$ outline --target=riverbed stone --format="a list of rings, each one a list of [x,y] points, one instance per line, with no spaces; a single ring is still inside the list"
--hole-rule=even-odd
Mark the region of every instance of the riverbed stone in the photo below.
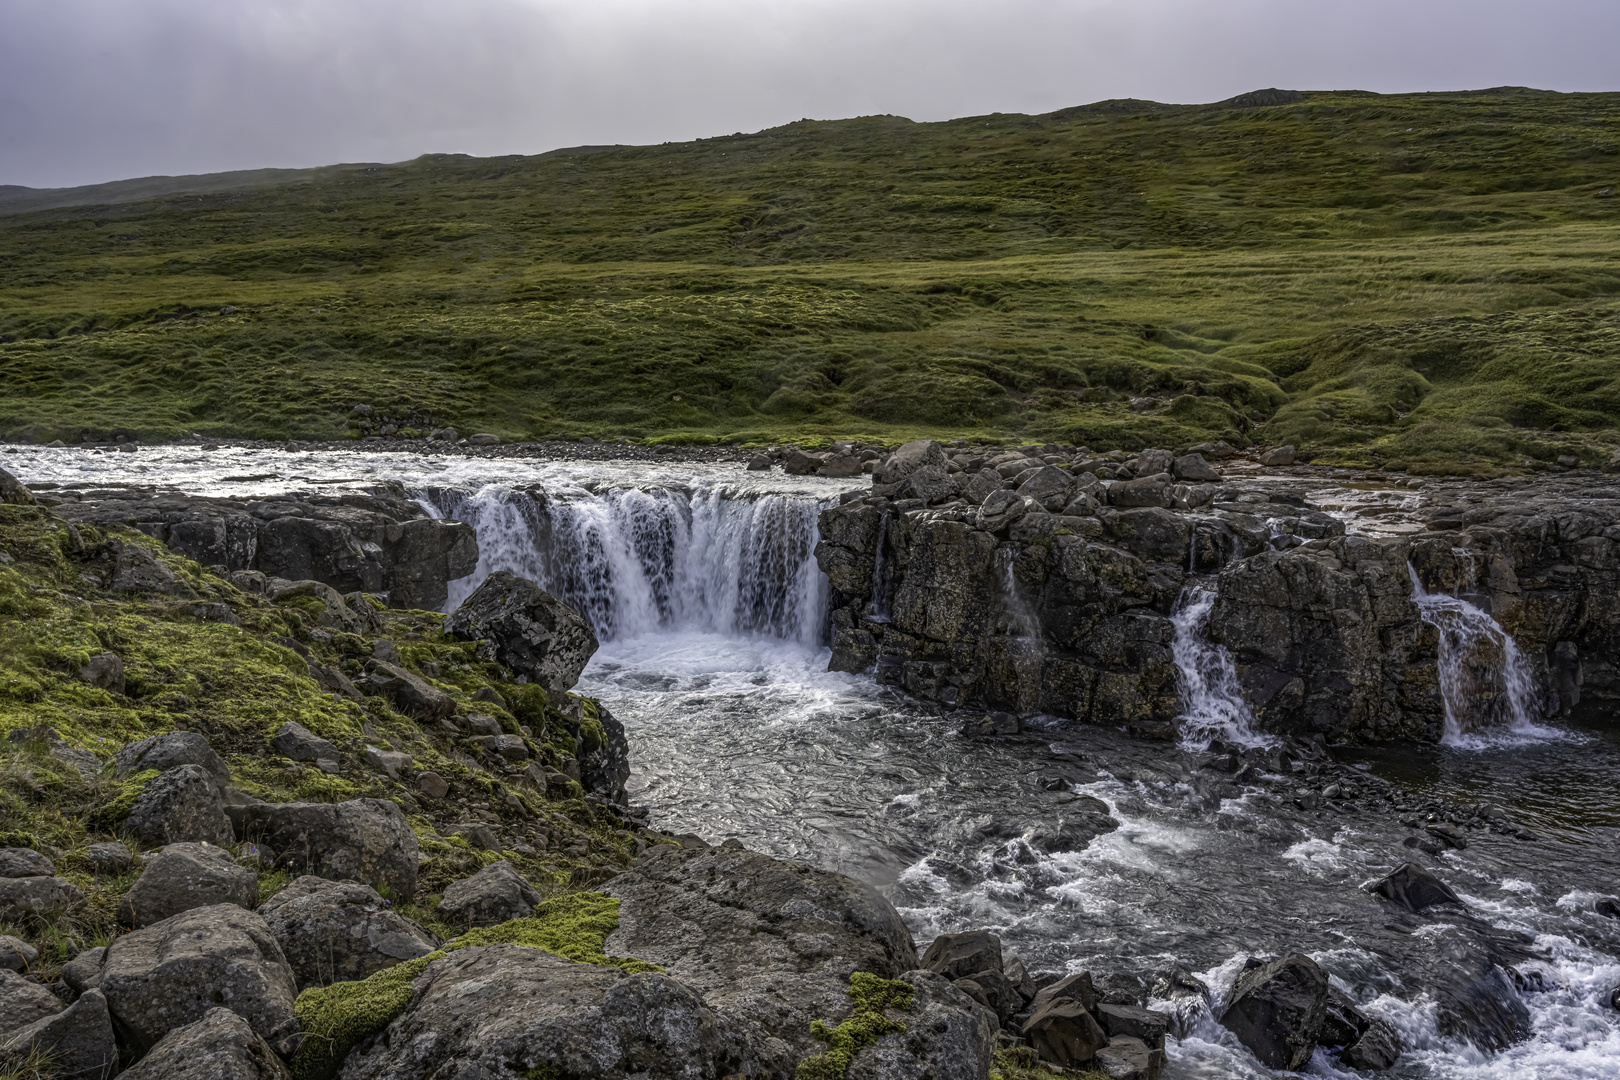
[[[1368,891],[1408,910],[1416,912],[1440,904],[1461,905],[1462,901],[1452,889],[1426,869],[1413,863],[1404,863],[1385,877],[1368,887]]]
[[[506,571],[491,574],[445,621],[445,633],[479,643],[480,653],[507,666],[545,687],[548,692],[558,697],[574,687],[584,667],[599,646],[592,628],[578,613],[533,582]]]

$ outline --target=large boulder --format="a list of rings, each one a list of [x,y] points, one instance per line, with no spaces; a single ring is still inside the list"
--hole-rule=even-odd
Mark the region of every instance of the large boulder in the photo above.
[[[126,831],[144,848],[153,848],[180,842],[204,842],[219,845],[231,844],[233,838],[231,824],[224,811],[218,790],[211,775],[199,765],[186,764],[171,768],[149,782],[136,798],[125,824]]]
[[[15,1060],[32,1054],[46,1057],[51,1063],[50,1076],[57,1080],[101,1080],[118,1074],[119,1054],[105,997],[97,990],[91,989],[66,1008],[37,1020],[9,1034],[0,1034],[0,1065],[8,1058]]]
[[[926,969],[903,973],[899,978],[914,987],[910,1009],[885,1009],[885,1017],[905,1026],[905,1030],[880,1036],[875,1043],[855,1053],[844,1080],[981,1080],[988,1075],[993,1058],[997,1028],[995,1017],[942,977]]]
[[[599,644],[590,626],[579,614],[533,582],[506,571],[498,571],[490,575],[444,622],[445,633],[479,642],[479,654],[504,664],[542,686],[556,697],[572,689]]]
[[[246,1020],[258,1035],[276,1046],[298,1032],[293,1006],[297,991],[292,969],[261,916],[230,903],[189,910],[156,924],[119,936],[106,948],[99,983],[124,1045],[143,1054],[173,1029],[201,1020],[215,1004],[222,1004]]]
[[[986,930],[954,934],[946,934],[936,937],[922,956],[921,966],[950,980],[972,977],[974,973],[989,969],[999,972],[1003,969],[1003,957],[1000,939]]]
[[[231,809],[242,838],[266,846],[276,853],[275,867],[332,879],[357,881],[380,889],[385,884],[399,899],[409,899],[416,890],[419,847],[413,830],[398,805],[388,800],[360,799],[337,803],[252,803]]]
[[[542,898],[509,862],[502,860],[485,867],[470,877],[456,881],[445,889],[438,910],[442,917],[452,922],[476,927],[489,926],[530,915]]]
[[[341,981],[357,981],[406,960],[423,956],[437,948],[437,940],[416,923],[395,912],[375,890],[357,882],[337,882],[305,874],[273,896],[257,909],[285,954],[300,990]]]
[[[211,1008],[201,1019],[167,1033],[140,1062],[122,1074],[124,1080],[291,1080],[291,1073],[278,1056],[248,1021],[227,1008]]]
[[[1084,1065],[1092,1061],[1099,1050],[1108,1044],[1109,1038],[1091,1014],[1080,1001],[1070,998],[1058,998],[1038,1007],[1022,1025],[1023,1032],[1042,1060],[1065,1068]]]
[[[0,1037],[5,1037],[43,1018],[54,1016],[63,1010],[65,1004],[41,984],[9,970],[0,969]]]
[[[156,855],[146,859],[141,876],[119,904],[119,920],[124,926],[136,928],[152,925],[189,909],[220,904],[232,904],[251,910],[258,901],[258,877],[256,871],[235,863],[228,851],[207,843],[182,842],[167,845]]]
[[[874,470],[873,477],[874,484],[885,485],[898,484],[923,468],[937,468],[943,472],[947,467],[947,460],[940,442],[929,440],[917,440],[903,445],[878,463]]]
[[[1176,480],[1195,482],[1220,482],[1222,478],[1221,474],[1205,460],[1201,453],[1189,453],[1174,460],[1172,468]]]
[[[0,468],[0,504],[21,505],[31,506],[37,503],[35,496],[12,474]]]
[[[745,1041],[747,1076],[790,1078],[798,1060],[826,1049],[809,1034],[816,1019],[835,1026],[850,1014],[849,975],[859,970],[892,979],[919,966],[911,935],[891,904],[868,886],[844,876],[752,852],[731,841],[716,848],[658,846],[601,888],[621,900],[619,927],[605,943],[608,955],[632,956],[657,964],[695,991]]]
[[[1462,901],[1453,890],[1429,871],[1413,863],[1404,863],[1385,877],[1368,887],[1368,891],[1410,911],[1417,912],[1438,904],[1462,905]]]
[[[1261,1062],[1274,1069],[1299,1071],[1308,1063],[1315,1048],[1325,1020],[1329,984],[1326,973],[1310,958],[1298,953],[1290,953],[1274,961],[1247,970],[1235,981],[1220,1023],[1234,1034]]]
[[[50,919],[83,900],[83,895],[77,887],[64,878],[48,876],[0,878],[0,923],[21,923],[31,918]]]
[[[553,1076],[579,1080],[618,1080],[630,1076],[652,1080],[693,1080],[739,1073],[736,1049],[722,1023],[692,990],[665,974],[628,974],[617,969],[571,962],[540,950],[509,945],[462,949],[430,964],[416,980],[410,1006],[377,1037],[348,1056],[343,1073],[345,1080],[424,1080],[472,1076],[513,1080],[526,1076]]]
[[[177,731],[153,736],[127,744],[114,755],[113,761],[116,774],[121,778],[136,772],[148,770],[166,771],[181,765],[197,765],[206,771],[221,788],[231,780],[229,768],[203,735],[195,732]]]

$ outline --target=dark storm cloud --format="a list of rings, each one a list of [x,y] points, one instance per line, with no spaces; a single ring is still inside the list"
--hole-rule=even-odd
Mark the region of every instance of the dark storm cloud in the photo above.
[[[1335,0],[1009,0],[969,3],[952,0],[272,0],[0,0],[0,182],[52,187],[150,174],[409,158],[424,152],[527,153],[578,143],[655,142],[760,128],[804,117],[829,118],[883,112],[930,120],[995,111],[1037,112],[1114,96],[1208,102],[1262,86],[1400,91],[1518,84],[1565,90],[1620,89],[1620,5],[1611,0]]]

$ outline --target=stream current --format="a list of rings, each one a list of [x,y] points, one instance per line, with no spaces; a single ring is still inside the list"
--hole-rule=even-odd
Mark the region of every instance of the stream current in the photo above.
[[[603,699],[627,727],[632,755],[631,796],[661,829],[744,845],[854,875],[884,890],[923,943],[938,933],[991,927],[1030,968],[1132,973],[1146,980],[1178,964],[1202,977],[1218,1003],[1249,956],[1306,951],[1368,1012],[1393,1024],[1408,1049],[1390,1076],[1461,1078],[1620,1078],[1620,1016],[1606,1002],[1620,980],[1620,921],[1594,913],[1593,902],[1620,889],[1620,744],[1616,729],[1571,730],[1550,722],[1439,747],[1360,750],[1341,759],[1388,779],[1415,797],[1494,802],[1536,833],[1533,841],[1475,830],[1467,847],[1428,861],[1466,899],[1471,913],[1402,923],[1360,887],[1407,859],[1406,830],[1387,807],[1303,811],[1270,783],[1213,791],[1189,750],[1132,741],[1112,729],[1036,720],[1026,735],[999,741],[961,739],[951,715],[941,716],[861,676],[826,672],[824,581],[814,567],[816,511],[854,483],[745,473],[739,466],[469,459],[400,453],[321,453],[169,447],[125,454],[15,447],[0,462],[27,482],[87,488],[146,484],[223,497],[359,489],[394,479],[435,512],[474,524],[482,551],[478,572],[452,589],[452,606],[495,568],[531,576],[584,612],[603,639],[577,690]],[[1203,1009],[1191,1008],[1169,1050],[1171,1079],[1269,1076]],[[1199,597],[1190,593],[1177,617],[1191,709],[1209,734],[1247,721],[1225,694],[1223,659],[1197,640]],[[1530,1035],[1506,1047],[1490,1046],[1489,1026],[1456,1025],[1458,972],[1475,970],[1491,1009],[1518,1013]],[[1039,837],[1062,821],[1094,821],[1102,810],[1120,824],[1079,850],[1045,854]],[[1522,986],[1509,983],[1480,959],[1507,954],[1518,965]],[[1353,1075],[1320,1050],[1310,1075]]]

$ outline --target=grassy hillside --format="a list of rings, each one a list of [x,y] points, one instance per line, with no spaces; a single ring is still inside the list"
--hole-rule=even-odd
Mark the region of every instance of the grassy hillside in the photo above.
[[[1508,90],[1447,94],[1279,93],[1207,107],[1112,101],[1041,116],[997,115],[924,125],[889,116],[812,123],[689,143],[493,159],[435,156],[396,166],[333,168],[267,187],[0,215],[0,435],[41,439],[128,430],[150,439],[188,434],[341,438],[353,403],[512,437],[611,435],[682,440],[950,436],[1083,442],[1098,448],[1209,439],[1298,444],[1318,460],[1434,467],[1518,467],[1569,453],[1598,462],[1620,435],[1620,96]]]

